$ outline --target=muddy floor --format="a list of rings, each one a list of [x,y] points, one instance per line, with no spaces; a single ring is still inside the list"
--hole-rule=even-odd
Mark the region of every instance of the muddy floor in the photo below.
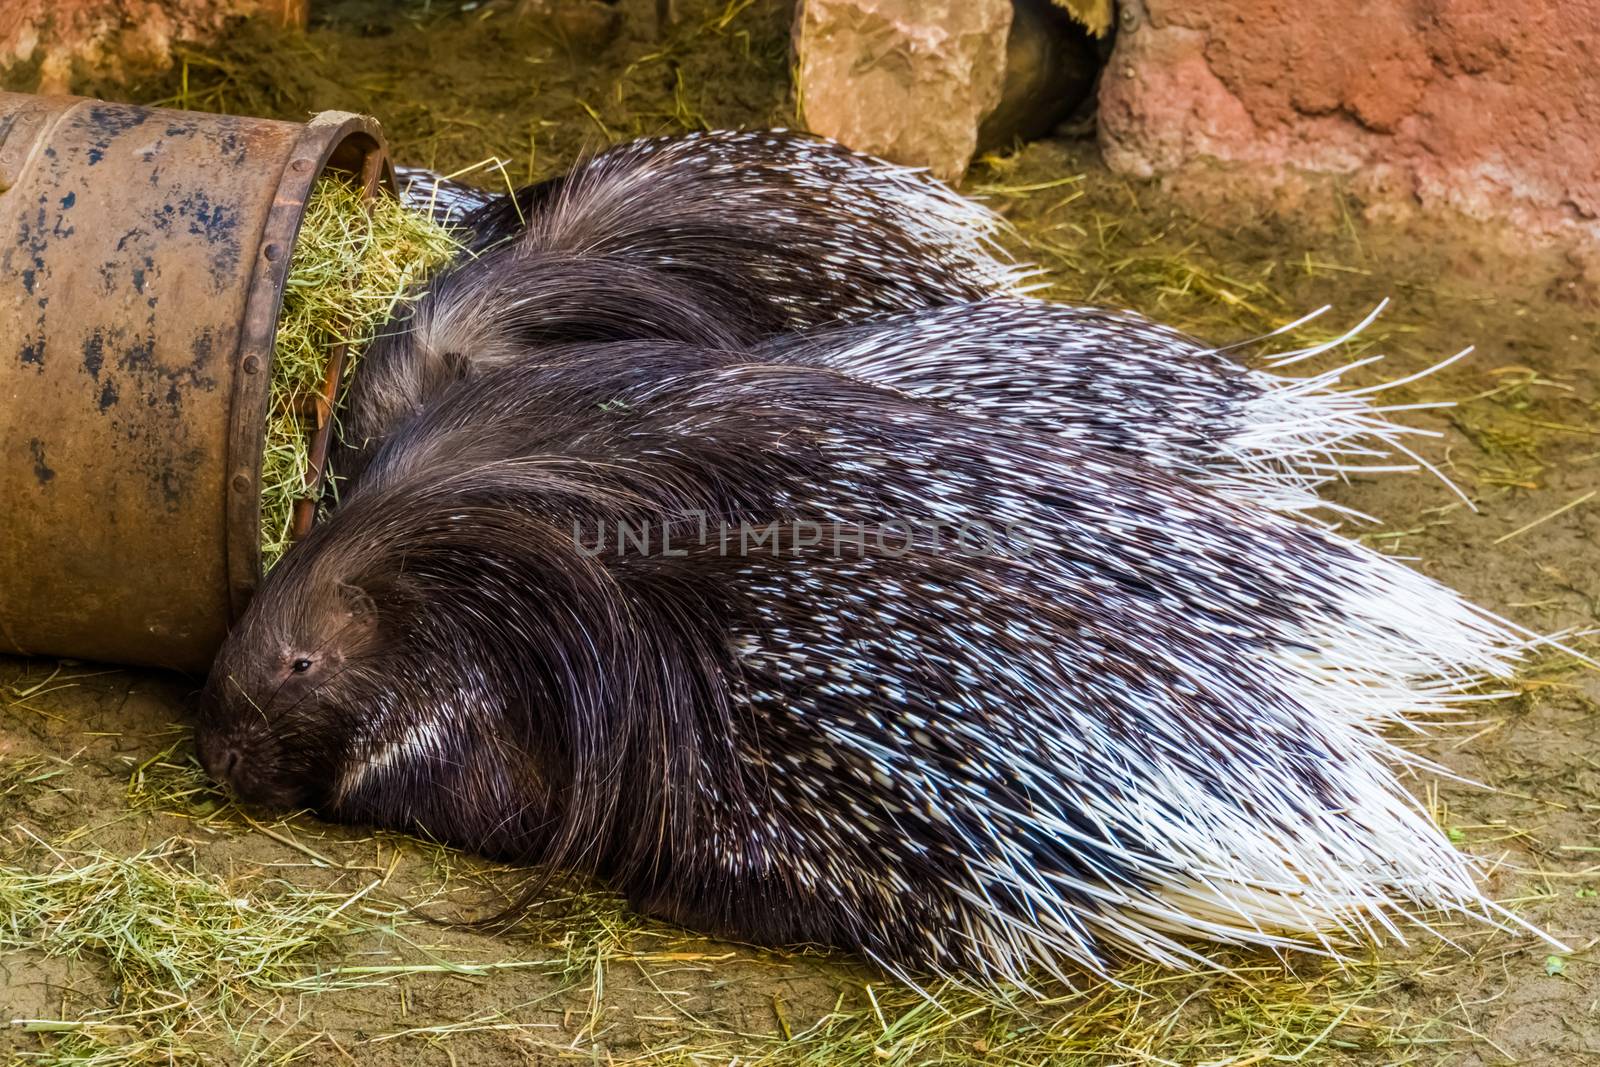
[[[0,1021],[0,1056],[39,1063],[294,1062],[321,1064],[633,1063],[1600,1063],[1600,674],[1555,651],[1532,658],[1507,695],[1419,746],[1453,774],[1414,781],[1453,841],[1484,860],[1493,896],[1570,947],[1445,921],[1449,945],[1424,935],[1359,951],[1348,965],[1236,955],[1233,973],[1173,979],[1143,968],[1011,1000],[934,987],[937,1005],[850,958],[718,944],[633,916],[601,893],[551,888],[546,909],[509,933],[447,927],[435,920],[486,915],[519,877],[423,842],[236,808],[208,788],[190,756],[185,718],[197,680],[55,661],[0,660]],[[1019,253],[1042,265],[1050,297],[1131,307],[1220,343],[1256,336],[1327,303],[1334,308],[1293,339],[1332,337],[1389,298],[1377,323],[1304,373],[1383,352],[1352,384],[1401,379],[1473,344],[1472,356],[1382,396],[1396,405],[1451,400],[1455,407],[1395,415],[1437,433],[1417,448],[1471,503],[1426,471],[1354,477],[1328,495],[1379,520],[1345,528],[1528,627],[1549,632],[1600,628],[1600,313],[1557,259],[1506,255],[1494,235],[1464,225],[1376,220],[1334,183],[1304,193],[1292,212],[1237,198],[1227,174],[1178,191],[1119,179],[1098,165],[1091,141],[1055,140],[982,162],[966,184],[1017,223]],[[100,93],[290,116],[328,107],[369,110],[384,120],[401,160],[472,172],[486,184],[545,176],[594,143],[660,130],[785,121],[788,12],[782,4],[738,1],[690,9],[662,39],[649,2],[623,2],[620,42],[599,48],[589,27],[518,20],[502,4],[329,3],[311,35],[295,42],[248,31],[153,82]]]

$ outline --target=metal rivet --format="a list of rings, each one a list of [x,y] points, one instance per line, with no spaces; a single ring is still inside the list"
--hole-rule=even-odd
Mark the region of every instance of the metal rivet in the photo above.
[[[1120,15],[1120,24],[1122,29],[1126,32],[1130,32],[1136,29],[1139,24],[1139,16],[1137,11],[1131,6],[1126,6],[1122,8]]]
[[[233,490],[237,493],[244,494],[248,492],[250,488],[250,478],[246,475],[241,473],[235,475],[231,484]]]
[[[302,174],[313,167],[313,161],[303,158],[297,158],[291,162],[291,169]]]
[[[260,368],[260,362],[259,357],[252,355],[245,358],[242,365],[245,373],[253,375],[259,372]]]
[[[275,243],[268,243],[263,250],[263,254],[268,261],[276,261],[280,256],[282,251],[281,246]]]

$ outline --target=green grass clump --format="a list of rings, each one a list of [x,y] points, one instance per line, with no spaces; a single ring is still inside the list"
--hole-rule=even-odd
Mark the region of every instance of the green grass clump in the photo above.
[[[75,1019],[6,1019],[17,1029],[44,1036],[48,1046],[33,1059],[66,1063],[200,1062],[197,1040],[215,1034],[218,1023],[235,1028],[260,1011],[259,1003],[277,1004],[276,992],[315,972],[318,955],[338,940],[371,925],[349,913],[369,889],[343,894],[302,890],[274,880],[241,890],[199,870],[188,843],[173,840],[128,857],[96,851],[50,851],[57,861],[45,870],[0,865],[0,952],[30,948],[45,955],[92,962],[116,984],[109,1007]]]
[[[300,977],[311,955],[352,926],[341,913],[360,896],[307,892],[279,883],[276,890],[240,892],[196,870],[188,847],[176,839],[129,857],[93,852],[57,853],[58,864],[43,872],[0,865],[0,949],[39,948],[51,956],[94,957],[105,962],[126,991],[162,991],[188,998],[204,995],[226,998],[250,989],[268,989]]]
[[[347,385],[360,353],[411,288],[460,249],[450,231],[389,197],[367,202],[356,187],[336,177],[324,177],[313,189],[294,250],[275,339],[262,474],[261,533],[263,568],[268,570],[288,548],[294,501],[305,495],[310,464],[309,438],[331,349],[340,342],[349,346],[343,373]]]

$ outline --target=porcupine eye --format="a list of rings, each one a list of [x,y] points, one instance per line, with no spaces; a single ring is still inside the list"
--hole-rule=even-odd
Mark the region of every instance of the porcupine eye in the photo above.
[[[309,671],[313,665],[311,659],[302,657],[294,660],[291,664],[291,671],[296,674],[303,674]]]

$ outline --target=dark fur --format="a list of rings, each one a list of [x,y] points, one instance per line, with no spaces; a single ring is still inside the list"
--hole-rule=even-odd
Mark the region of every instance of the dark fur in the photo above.
[[[470,371],[481,372],[561,346],[647,337],[726,349],[752,342],[762,331],[748,319],[740,301],[687,284],[628,258],[544,253],[513,247],[494,250],[464,268],[449,272],[431,282],[427,295],[390,323],[369,348],[351,385],[340,425],[340,442],[331,467],[341,479],[358,482],[372,455],[392,430],[419,414],[424,405]]]
[[[712,346],[751,341],[783,331],[869,315],[983,298],[998,288],[978,262],[953,244],[921,240],[913,228],[926,222],[889,198],[881,164],[831,143],[779,131],[646,139],[618,146],[579,164],[571,173],[503,197],[466,219],[471,254],[431,281],[403,318],[367,352],[347,403],[342,454],[333,467],[343,478],[357,477],[372,448],[470,364],[493,366],[508,349],[597,340],[670,339]]]
[[[697,928],[768,944],[810,940],[860,949],[890,966],[1015,975],[1027,966],[952,932],[966,922],[1033,921],[1037,900],[975,873],[995,860],[1051,876],[1072,939],[1094,946],[1101,891],[1138,898],[1148,877],[1172,868],[1163,841],[1142,839],[1096,797],[1128,771],[1112,762],[1063,763],[1083,726],[1226,791],[1229,759],[1250,759],[1252,779],[1340,806],[1339,753],[1259,665],[1292,635],[1311,583],[1347,551],[1342,543],[1201,494],[1151,468],[929,405],[820,369],[741,364],[674,346],[638,345],[566,354],[541,373],[515,362],[458,383],[379,451],[367,480],[274,570],[218,657],[204,694],[198,740],[204,764],[249,799],[313,808],[330,818],[420,831],[467,849],[610,878],[642,908]],[[841,548],[835,533],[787,553],[726,554],[693,540],[691,511],[730,521],[834,520],[870,534],[896,518],[1024,520],[1048,532],[1031,558],[955,554],[945,533],[918,534],[913,552]],[[686,554],[580,551],[574,532],[621,519],[672,522]],[[1220,680],[1209,690],[1168,674],[1179,657]],[[1029,815],[1048,800],[1075,829],[1042,831]],[[379,757],[384,743],[422,735],[417,748]]]
[[[564,185],[565,175],[558,176],[522,187],[511,193],[495,195],[488,203],[465,215],[460,222],[465,232],[464,251],[474,255],[481,254],[498,245],[515,239],[527,229],[528,220],[542,213]]]

